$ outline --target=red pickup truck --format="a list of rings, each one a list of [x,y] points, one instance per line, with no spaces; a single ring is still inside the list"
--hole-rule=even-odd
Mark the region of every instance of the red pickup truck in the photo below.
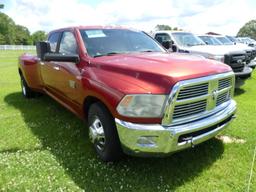
[[[166,155],[187,148],[192,147],[213,137],[226,127],[233,118],[236,110],[236,104],[233,98],[235,79],[231,67],[216,61],[205,59],[201,57],[185,55],[180,53],[170,53],[144,32],[118,27],[105,27],[93,26],[91,27],[73,27],[56,30],[49,33],[48,42],[37,42],[37,56],[24,54],[19,59],[18,69],[21,79],[22,94],[27,98],[35,97],[39,92],[47,94],[81,118],[88,122],[89,132],[89,137],[101,159],[105,161],[116,161],[125,153],[141,156]]]

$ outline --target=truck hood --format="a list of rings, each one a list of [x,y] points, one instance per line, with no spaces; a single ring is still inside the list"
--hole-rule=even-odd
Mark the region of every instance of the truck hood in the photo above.
[[[121,54],[110,56],[104,56],[92,59],[90,67],[97,76],[95,74],[95,80],[103,84],[109,85],[120,91],[131,94],[132,93],[146,93],[158,94],[169,93],[172,86],[179,81],[196,78],[232,71],[231,67],[216,61],[205,59],[201,57],[188,55],[189,54],[165,53],[135,53],[133,54]]]
[[[249,45],[241,44],[237,44],[235,45],[227,45],[229,46],[236,47],[238,49],[246,50],[246,51],[248,50],[251,51],[256,49],[252,47],[247,46]]]
[[[203,56],[208,57],[209,55],[213,55],[222,56],[226,54],[243,54],[245,50],[237,48],[232,46],[232,47],[221,45],[200,45],[198,46],[184,47],[181,49],[187,50],[191,53],[203,55]]]

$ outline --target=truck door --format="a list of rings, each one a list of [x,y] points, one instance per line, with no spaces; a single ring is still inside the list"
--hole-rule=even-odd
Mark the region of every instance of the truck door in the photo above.
[[[68,100],[76,104],[80,105],[83,99],[82,94],[83,96],[83,90],[81,84],[81,69],[77,66],[79,66],[79,63],[67,62],[58,62],[54,64],[56,65],[54,66],[58,68],[56,76],[54,77],[55,81],[56,84],[55,84],[57,92],[61,94],[61,96],[63,96]],[[64,31],[61,37],[60,43],[59,46],[59,53],[68,55],[73,54],[78,54],[78,47],[76,39],[73,32],[71,31]]]
[[[56,62],[50,61],[48,62],[40,62],[41,66],[40,65],[41,76],[44,83],[45,87],[47,90],[47,91],[54,92],[54,90],[56,86],[55,77],[58,73],[57,74]],[[57,52],[57,46],[60,38],[61,32],[54,32],[49,36],[48,40],[50,44],[51,50],[51,52]]]

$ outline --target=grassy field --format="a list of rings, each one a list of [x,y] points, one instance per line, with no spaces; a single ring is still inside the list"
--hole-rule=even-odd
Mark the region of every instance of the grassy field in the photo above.
[[[154,191],[250,191],[256,191],[256,164],[252,164],[254,149],[256,145],[256,71],[251,79],[247,81],[245,85],[236,91],[235,99],[238,105],[237,119],[221,134],[232,138],[232,142],[224,142],[220,139],[215,138],[194,148],[180,152],[166,158],[139,158],[127,157],[122,161],[116,164],[105,164],[97,158],[87,137],[88,132],[85,125],[78,118],[47,96],[29,100],[22,97],[20,90],[20,84],[17,69],[17,57],[23,52],[17,51],[0,51],[0,191],[143,191],[147,192]],[[235,139],[242,139],[242,143]]]

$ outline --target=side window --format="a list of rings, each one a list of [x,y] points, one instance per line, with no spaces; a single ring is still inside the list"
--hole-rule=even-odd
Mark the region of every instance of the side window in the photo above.
[[[76,40],[72,32],[67,32],[69,31],[65,32],[64,32],[62,36],[62,39],[61,39],[59,52],[65,54],[77,54],[77,45]]]
[[[162,43],[167,41],[171,41],[171,39],[169,35],[164,33],[159,34],[161,33],[157,34],[156,33],[155,38],[158,42],[162,44]]]
[[[56,52],[58,40],[59,40],[60,32],[54,32],[56,33],[52,33],[49,37],[48,40],[50,44],[51,52]]]

